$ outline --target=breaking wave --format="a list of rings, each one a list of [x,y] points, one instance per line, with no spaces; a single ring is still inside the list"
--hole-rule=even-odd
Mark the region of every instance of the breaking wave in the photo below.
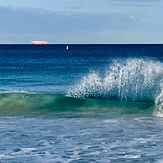
[[[80,82],[79,82],[72,88],[67,92],[67,96],[76,98],[80,98],[84,99],[87,98],[98,99],[102,99],[111,101],[132,102],[144,102],[149,103],[153,102],[155,105],[154,115],[159,116],[163,116],[163,63],[157,61],[142,59],[128,59],[126,60],[116,60],[106,69],[104,73],[92,72],[82,78]]]
[[[125,60],[116,60],[106,69],[102,72],[92,72],[82,78],[78,83],[68,90],[66,95],[47,93],[17,92],[0,92],[0,115],[51,115],[56,113],[65,111],[78,112],[82,112],[95,111],[95,113],[100,112],[112,111],[130,113],[144,112],[147,114],[153,114],[156,116],[163,117],[163,63],[157,61],[141,59],[129,59]]]

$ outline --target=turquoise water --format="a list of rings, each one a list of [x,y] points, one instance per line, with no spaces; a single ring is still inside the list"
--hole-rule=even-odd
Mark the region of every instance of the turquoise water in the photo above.
[[[163,45],[69,45],[69,51],[65,50],[65,45],[47,45],[43,46],[27,45],[0,45],[0,132],[1,145],[0,150],[0,162],[103,162],[156,162],[161,163],[163,160],[162,154],[163,116],[163,62],[162,64]]]

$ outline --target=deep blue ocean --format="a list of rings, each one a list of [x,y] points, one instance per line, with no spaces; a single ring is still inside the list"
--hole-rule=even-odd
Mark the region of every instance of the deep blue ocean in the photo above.
[[[0,162],[5,163],[29,162],[32,163],[38,162],[77,163],[88,163],[92,162],[103,163],[120,163],[124,162],[147,163],[163,163],[163,56],[163,45],[159,44],[117,44],[110,45],[90,44],[69,44],[69,49],[66,51],[66,45],[62,44],[52,45],[20,45],[0,45],[0,144]]]

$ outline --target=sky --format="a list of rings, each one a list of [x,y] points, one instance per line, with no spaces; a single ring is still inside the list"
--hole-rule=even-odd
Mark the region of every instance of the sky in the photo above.
[[[42,40],[47,41],[52,44],[72,43],[77,44],[99,44],[140,43],[163,43],[163,0],[26,0],[0,0],[0,43],[16,43],[27,44],[34,40]]]

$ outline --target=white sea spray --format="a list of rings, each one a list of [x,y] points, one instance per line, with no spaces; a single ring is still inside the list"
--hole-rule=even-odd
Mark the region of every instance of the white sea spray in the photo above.
[[[68,91],[67,96],[78,98],[96,98],[112,100],[127,101],[151,101],[155,102],[155,115],[159,115],[163,114],[163,81],[163,63],[156,61],[151,60],[134,58],[129,58],[131,59],[121,60],[122,61],[116,60],[105,70],[105,74],[101,75],[100,73],[92,72],[82,78],[80,82],[75,85],[72,89]]]

